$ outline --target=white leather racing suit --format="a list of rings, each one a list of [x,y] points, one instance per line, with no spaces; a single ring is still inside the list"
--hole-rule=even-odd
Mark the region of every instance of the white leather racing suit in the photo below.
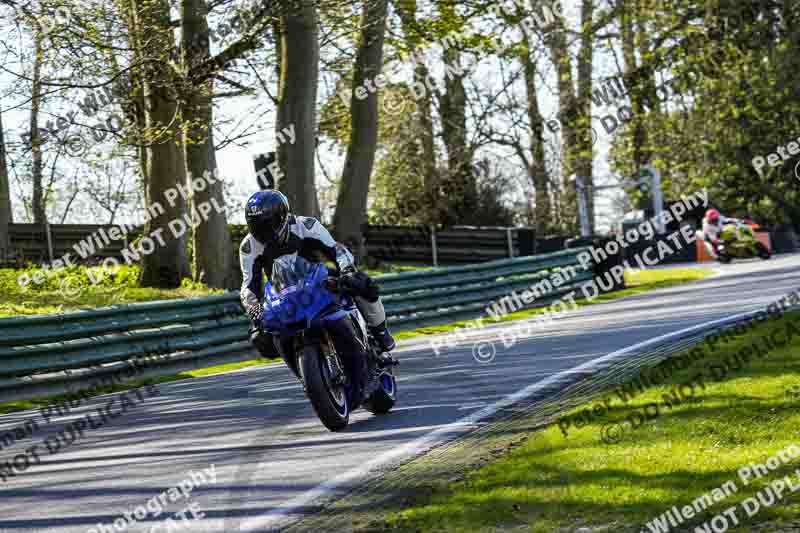
[[[335,241],[326,228],[314,218],[290,215],[287,241],[283,245],[268,249],[249,234],[243,240],[240,246],[240,262],[243,279],[240,296],[243,306],[249,311],[260,306],[263,296],[264,274],[271,276],[274,260],[281,256],[295,253],[310,261],[322,261],[326,259],[335,262],[340,272],[350,268],[355,269],[354,258],[348,249]],[[355,297],[356,304],[369,326],[380,326],[386,319],[384,307],[380,299],[375,302],[370,302],[361,297]]]
[[[740,222],[736,219],[724,217],[720,217],[719,223],[715,225],[710,223],[704,219],[703,224],[703,233],[706,247],[710,254],[716,259],[718,255],[716,247],[716,243],[720,240],[720,236],[723,227],[727,224],[737,224]]]

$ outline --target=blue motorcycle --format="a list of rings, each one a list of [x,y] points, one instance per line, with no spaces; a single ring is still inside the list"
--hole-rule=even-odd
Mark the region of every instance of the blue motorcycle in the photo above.
[[[387,414],[395,404],[397,391],[394,366],[398,363],[379,349],[352,297],[339,287],[338,278],[334,277],[323,263],[311,262],[297,255],[284,255],[274,261],[271,279],[265,286],[264,310],[261,319],[262,329],[278,338],[281,351],[300,380],[317,415],[325,426],[332,431],[342,430],[348,425],[350,413],[361,406],[375,414]]]

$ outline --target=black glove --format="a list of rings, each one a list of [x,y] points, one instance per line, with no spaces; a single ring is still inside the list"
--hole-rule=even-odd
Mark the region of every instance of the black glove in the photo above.
[[[377,301],[379,297],[379,289],[378,285],[374,283],[370,276],[362,272],[352,271],[345,271],[340,277],[339,284],[345,291],[355,296],[359,296],[365,298],[368,302],[373,303]]]
[[[263,311],[263,307],[260,303],[258,304],[254,304],[249,306],[246,311],[247,314],[253,324],[258,325],[260,324],[261,316]]]

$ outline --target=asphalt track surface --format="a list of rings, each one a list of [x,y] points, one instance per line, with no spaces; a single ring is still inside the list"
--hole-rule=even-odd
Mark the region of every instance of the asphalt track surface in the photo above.
[[[581,309],[536,330],[506,349],[498,337],[518,325],[510,322],[482,330],[474,340],[496,343],[497,355],[491,363],[476,362],[471,341],[434,356],[428,337],[406,342],[394,353],[399,359],[399,404],[390,415],[379,417],[360,411],[351,416],[351,426],[342,433],[329,433],[316,418],[298,383],[282,365],[264,366],[221,375],[158,385],[159,396],[134,398],[135,407],[99,429],[89,430],[68,449],[50,455],[42,443],[39,463],[0,484],[0,532],[191,531],[275,531],[313,511],[364,479],[419,452],[446,433],[469,431],[470,425],[451,425],[540,380],[631,345],[692,326],[764,307],[800,286],[800,255],[778,257],[768,262],[748,261],[722,267],[720,275],[697,283],[647,293]],[[97,398],[47,425],[37,411],[0,416],[0,435],[34,417],[39,426],[32,436],[0,449],[1,464],[91,411],[107,404],[112,395]],[[167,497],[164,512],[147,511],[142,520],[116,529],[111,523],[131,511],[213,464],[217,482],[196,487],[188,498],[173,502]],[[201,519],[175,517],[191,502]]]

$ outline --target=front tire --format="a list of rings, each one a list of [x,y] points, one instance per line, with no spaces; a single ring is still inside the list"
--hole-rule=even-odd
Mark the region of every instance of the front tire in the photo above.
[[[756,243],[757,252],[758,256],[763,260],[767,260],[771,258],[771,253],[769,249],[761,242]]]
[[[347,427],[349,420],[350,407],[344,386],[332,384],[327,360],[318,345],[308,345],[303,348],[300,364],[307,394],[313,408],[321,422],[331,431],[339,431]]]

